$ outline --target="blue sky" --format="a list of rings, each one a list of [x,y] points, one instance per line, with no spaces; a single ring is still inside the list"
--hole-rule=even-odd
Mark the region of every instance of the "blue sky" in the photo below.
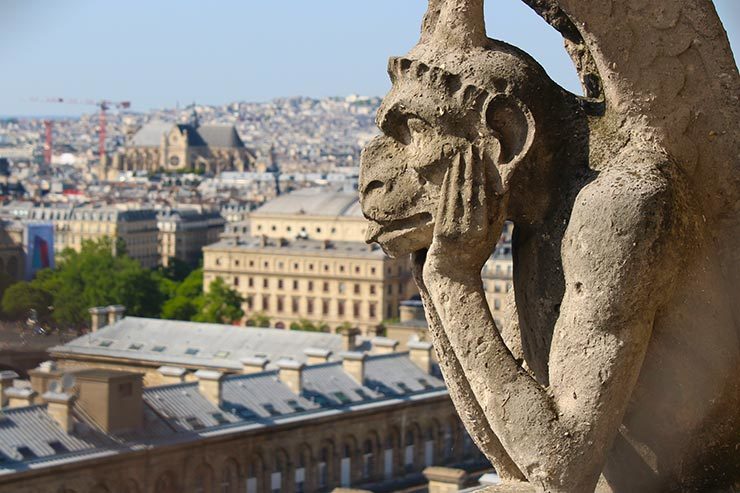
[[[236,101],[264,101],[275,97],[300,95],[318,97],[352,94],[383,95],[389,86],[385,70],[387,56],[404,54],[417,40],[420,21],[427,3],[423,0],[200,0],[0,0],[0,115],[67,115],[94,111],[89,107],[29,102],[30,98],[52,97],[131,100],[135,111],[191,103],[215,104]],[[539,60],[555,80],[574,92],[579,90],[575,72],[558,35],[519,0],[488,0],[486,13],[489,35],[519,46]],[[714,0],[736,51],[740,48],[740,0]]]

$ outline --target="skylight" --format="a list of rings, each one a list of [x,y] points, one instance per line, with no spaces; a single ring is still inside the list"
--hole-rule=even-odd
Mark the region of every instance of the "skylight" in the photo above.
[[[165,351],[166,347],[166,346],[157,345],[152,348],[152,351],[160,353]]]
[[[224,424],[228,424],[229,422],[222,413],[211,413],[211,415],[218,423],[219,424],[223,425]]]
[[[29,447],[25,446],[19,446],[21,447],[17,447],[17,452],[22,456],[23,460],[29,460],[37,458],[37,456]]]
[[[347,396],[347,395],[342,392],[333,392],[333,394],[342,404],[346,404],[351,402],[351,401]]]
[[[295,400],[288,400],[287,403],[289,406],[297,412],[302,412],[306,410],[303,406],[302,406]]]
[[[47,444],[53,449],[55,453],[59,454],[68,452],[69,451],[65,445],[58,441],[51,441]]]
[[[411,392],[410,388],[403,382],[397,382],[396,385],[405,393]]]
[[[199,350],[200,349],[194,348],[187,348],[185,352],[186,355],[194,355],[198,354]]]
[[[101,347],[108,347],[112,345],[113,341],[108,340],[104,340],[99,343],[100,348]]]
[[[261,405],[271,416],[278,416],[281,414],[272,404],[266,403]]]
[[[186,422],[195,430],[201,429],[205,427],[201,421],[198,418],[194,417],[186,417]]]
[[[137,343],[133,343],[129,345],[128,349],[133,350],[140,350],[143,346],[143,344]]]

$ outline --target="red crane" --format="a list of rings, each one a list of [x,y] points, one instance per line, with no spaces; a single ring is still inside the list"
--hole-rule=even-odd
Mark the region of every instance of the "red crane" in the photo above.
[[[60,103],[82,105],[93,105],[99,107],[99,126],[98,130],[99,144],[99,157],[101,160],[105,153],[106,131],[106,126],[107,122],[106,115],[106,111],[111,108],[126,109],[132,105],[129,101],[116,102],[108,100],[97,100],[57,98],[46,98],[44,99],[34,99],[34,101],[48,103]],[[51,164],[52,136],[52,123],[49,119],[44,121],[45,129],[45,135],[44,158],[47,164]]]

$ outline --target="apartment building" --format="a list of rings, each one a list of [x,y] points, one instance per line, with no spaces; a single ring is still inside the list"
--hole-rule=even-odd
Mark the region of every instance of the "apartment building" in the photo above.
[[[157,217],[159,260],[160,265],[167,267],[174,258],[195,266],[202,257],[202,250],[204,246],[217,242],[226,222],[218,211],[207,211],[203,212],[193,209],[165,209],[157,213]]]

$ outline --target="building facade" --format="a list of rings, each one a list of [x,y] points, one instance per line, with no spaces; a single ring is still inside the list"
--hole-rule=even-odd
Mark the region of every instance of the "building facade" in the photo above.
[[[119,171],[173,172],[178,171],[189,171],[211,173],[218,173],[222,171],[246,171],[253,167],[255,160],[255,153],[246,147],[233,126],[219,125],[201,125],[195,117],[189,124],[176,124],[161,122],[151,122],[145,125],[134,134],[126,146],[120,159],[112,159],[112,165],[120,167]]]
[[[177,259],[191,265],[196,265],[202,257],[202,250],[204,246],[217,242],[226,222],[219,212],[215,211],[207,212],[202,212],[192,209],[167,209],[158,212],[157,221],[160,264],[166,267],[170,265],[172,258]]]
[[[294,323],[307,319],[318,325],[327,325],[326,330],[334,331],[346,325],[359,328],[365,335],[374,335],[384,320],[398,317],[399,302],[415,294],[416,288],[410,273],[407,259],[391,259],[375,246],[354,242],[319,241],[306,239],[291,240],[250,237],[239,240],[224,240],[204,248],[204,290],[217,278],[221,278],[245,298],[245,311],[248,317],[258,314],[269,316],[271,327],[288,329]]]
[[[131,493],[174,493],[183,491],[236,493],[327,492],[339,486],[394,491],[426,483],[421,471],[432,465],[482,464],[481,456],[460,423],[436,368],[429,366],[431,346],[423,346],[414,354],[367,355],[355,352],[343,353],[341,361],[306,365],[283,359],[278,369],[240,375],[222,376],[219,372],[200,370],[194,383],[178,381],[176,367],[167,370],[173,380],[167,385],[144,388],[137,373],[95,369],[79,371],[61,379],[54,365],[47,364],[31,373],[31,382],[12,381],[12,375],[0,374],[4,400],[0,422],[0,492]]]

